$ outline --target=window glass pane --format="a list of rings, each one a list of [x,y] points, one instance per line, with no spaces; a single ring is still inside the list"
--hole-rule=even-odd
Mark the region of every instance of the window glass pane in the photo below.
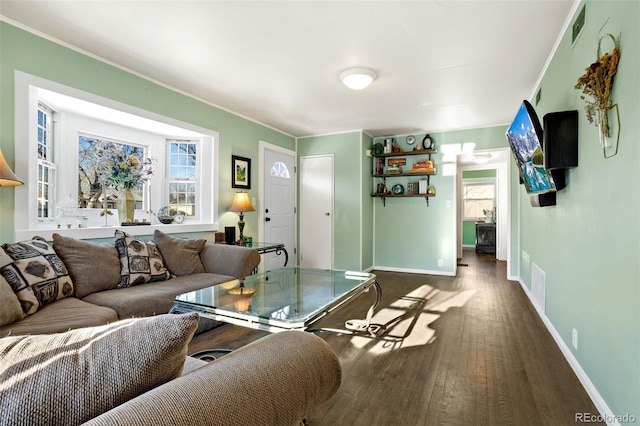
[[[290,174],[288,169],[286,165],[282,162],[277,162],[273,164],[270,172],[271,176],[283,178],[288,179],[290,178]]]
[[[105,195],[116,199],[120,189],[125,188],[132,188],[136,199],[140,202],[139,207],[145,198],[145,192],[143,186],[149,179],[148,171],[152,169],[151,164],[145,163],[144,148],[129,144],[91,136],[80,135],[78,141],[78,208],[104,208]]]
[[[484,184],[484,183],[463,184],[463,208],[464,218],[471,219],[483,218],[486,216],[484,212],[486,210],[492,210],[495,206],[495,184],[491,183]]]

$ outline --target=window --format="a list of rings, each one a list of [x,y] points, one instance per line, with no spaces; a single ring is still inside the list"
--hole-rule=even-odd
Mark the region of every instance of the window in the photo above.
[[[39,103],[37,109],[37,219],[40,221],[53,220],[55,202],[53,185],[55,181],[55,165],[53,161],[53,133],[52,128],[53,118],[53,111],[42,103]]]
[[[198,174],[198,146],[197,142],[188,140],[169,140],[168,187],[169,206],[176,211],[180,211],[187,217],[195,217],[197,212]]]
[[[170,203],[185,213],[190,220],[179,226],[179,232],[207,232],[217,228],[217,174],[218,136],[216,132],[155,114],[17,71],[15,75],[15,157],[26,160],[17,162],[14,170],[26,183],[23,190],[15,191],[15,211],[29,214],[15,214],[14,226],[15,238],[19,240],[31,238],[35,233],[49,239],[61,226],[69,236],[80,238],[113,238],[113,227],[120,225],[118,214],[102,214],[104,205],[114,211],[117,194],[105,187],[96,164],[95,147],[98,143],[108,143],[152,161],[153,178],[139,190],[135,219],[151,221],[152,226],[141,229],[134,227],[128,231],[135,235],[149,235],[158,226],[163,227],[153,214]],[[172,159],[168,139],[176,144],[176,156]]]
[[[475,220],[486,216],[483,210],[492,210],[495,206],[495,182],[493,179],[475,180],[469,180],[465,179],[463,182],[463,204],[464,220]]]
[[[290,178],[290,174],[288,169],[286,165],[282,162],[279,161],[274,163],[272,167],[270,172],[271,176],[283,178],[288,179]]]

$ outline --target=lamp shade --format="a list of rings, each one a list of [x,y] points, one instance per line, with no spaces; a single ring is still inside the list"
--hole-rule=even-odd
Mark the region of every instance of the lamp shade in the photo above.
[[[234,212],[246,212],[255,211],[251,203],[249,196],[247,192],[236,192],[233,199],[231,207],[230,206],[229,211]]]
[[[23,185],[23,182],[18,179],[9,166],[6,161],[0,149],[0,186],[4,187],[5,186],[18,186]]]

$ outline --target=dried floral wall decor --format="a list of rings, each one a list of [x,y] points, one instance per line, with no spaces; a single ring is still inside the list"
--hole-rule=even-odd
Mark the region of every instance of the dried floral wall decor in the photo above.
[[[610,34],[601,36],[598,42],[598,59],[585,69],[585,74],[579,78],[575,87],[582,90],[581,98],[586,104],[585,110],[588,121],[599,127],[600,141],[604,157],[608,158],[617,154],[620,131],[620,123],[618,105],[613,103],[611,97],[612,88],[620,57],[620,46],[619,39]],[[604,38],[610,38],[613,42],[614,47],[612,52],[601,53],[601,45]],[[612,121],[610,115],[615,111],[616,121]],[[611,154],[607,154],[609,148],[614,150]],[[611,141],[615,140],[615,144]]]

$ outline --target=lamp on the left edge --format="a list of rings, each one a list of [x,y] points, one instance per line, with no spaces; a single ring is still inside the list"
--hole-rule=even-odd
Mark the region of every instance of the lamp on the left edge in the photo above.
[[[0,187],[19,186],[24,184],[13,172],[7,163],[0,149]]]
[[[255,211],[252,205],[247,192],[236,192],[233,199],[231,207],[230,206],[229,211],[234,212],[238,212],[240,220],[238,223],[240,234],[239,238],[236,242],[237,245],[245,245],[246,243],[243,234],[243,230],[245,225],[243,213],[246,212]]]

